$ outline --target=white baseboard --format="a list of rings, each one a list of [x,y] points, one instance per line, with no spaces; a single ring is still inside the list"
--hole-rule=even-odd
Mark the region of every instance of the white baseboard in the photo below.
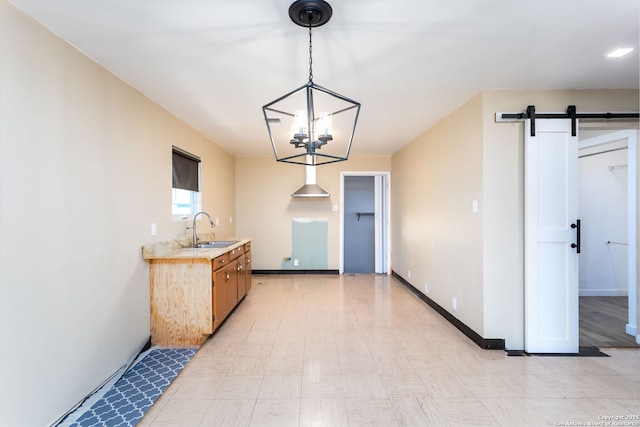
[[[627,324],[626,325],[626,333],[633,336],[636,336],[637,329],[635,325]]]
[[[628,296],[628,289],[579,289],[579,296]]]

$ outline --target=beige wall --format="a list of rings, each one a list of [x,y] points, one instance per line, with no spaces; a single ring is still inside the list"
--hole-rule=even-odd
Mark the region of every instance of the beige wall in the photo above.
[[[482,156],[482,96],[479,94],[392,156],[392,265],[395,272],[424,292],[426,281],[430,286],[429,297],[480,334],[483,329],[482,246],[483,241]],[[479,214],[472,213],[472,200],[478,200]],[[452,300],[455,296],[457,303],[457,310],[452,309]]]
[[[576,105],[579,112],[600,111],[639,111],[638,90],[568,90],[564,91],[487,91],[477,95],[397,153],[392,157],[393,217],[392,237],[393,245],[393,269],[424,293],[424,283],[429,281],[431,290],[428,296],[485,338],[504,338],[508,349],[521,349],[524,345],[524,194],[523,122],[495,123],[495,112],[518,112],[533,104],[539,112],[564,112],[568,105]],[[471,199],[479,199],[479,214],[471,215]],[[458,309],[452,310],[451,297],[457,297]]]
[[[340,206],[341,171],[389,171],[391,167],[390,157],[363,157],[351,156],[348,161],[318,166],[316,170],[318,184],[332,196],[328,199],[310,200],[293,199],[289,196],[305,183],[305,166],[275,162],[274,157],[236,158],[236,194],[237,229],[238,235],[252,237],[253,269],[264,270],[281,270],[282,258],[291,256],[292,232],[291,218],[328,218],[328,269],[339,270],[340,224],[339,211],[332,211],[332,205]],[[357,133],[353,144],[357,143]]]
[[[202,157],[204,209],[221,218],[218,235],[235,235],[235,225],[227,219],[235,215],[234,158],[13,7],[2,0],[0,4],[0,336],[2,359],[0,366],[0,425],[47,425],[63,414],[134,355],[149,338],[149,289],[148,264],[141,259],[141,244],[184,236],[184,222],[173,223],[171,217],[171,145],[177,145]],[[150,225],[156,222],[159,235],[150,236]]]

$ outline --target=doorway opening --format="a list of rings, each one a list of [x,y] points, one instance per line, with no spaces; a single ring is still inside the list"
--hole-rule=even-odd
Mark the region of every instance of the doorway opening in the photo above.
[[[389,229],[390,201],[389,190],[390,172],[341,172],[340,246],[340,273],[390,274],[390,234]]]
[[[636,298],[637,292],[635,243],[636,237],[636,220],[637,128],[614,126],[606,123],[588,122],[580,124],[579,161],[579,177],[580,185],[579,208],[583,231],[583,251],[580,259],[579,278],[579,323],[581,347],[637,347],[637,314]]]

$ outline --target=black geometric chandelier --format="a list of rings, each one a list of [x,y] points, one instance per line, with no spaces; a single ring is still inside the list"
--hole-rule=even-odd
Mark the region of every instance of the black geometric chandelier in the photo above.
[[[295,24],[309,28],[309,78],[307,83],[263,106],[262,108],[273,150],[277,161],[312,166],[344,161],[348,159],[360,109],[360,103],[313,83],[312,28],[321,26],[328,22],[332,14],[332,7],[325,0],[297,0],[289,7],[289,16]]]

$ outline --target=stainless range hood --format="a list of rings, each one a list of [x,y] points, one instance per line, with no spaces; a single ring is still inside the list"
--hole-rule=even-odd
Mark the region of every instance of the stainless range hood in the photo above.
[[[316,166],[305,165],[305,184],[299,189],[295,192],[291,194],[291,198],[329,198],[330,194],[316,184]]]

